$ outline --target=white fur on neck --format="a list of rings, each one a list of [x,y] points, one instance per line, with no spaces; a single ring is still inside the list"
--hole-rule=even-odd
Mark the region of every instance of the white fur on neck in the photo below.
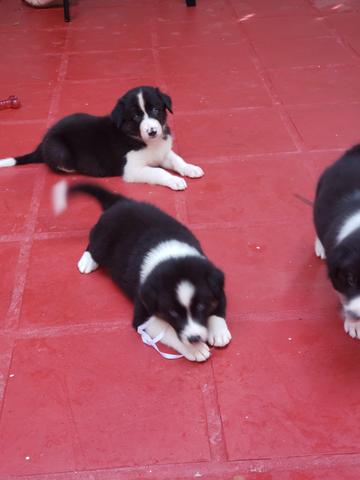
[[[186,243],[175,240],[168,240],[160,243],[146,254],[143,260],[140,271],[140,279],[143,283],[153,269],[161,263],[167,260],[193,256],[198,257],[203,257],[197,249]]]

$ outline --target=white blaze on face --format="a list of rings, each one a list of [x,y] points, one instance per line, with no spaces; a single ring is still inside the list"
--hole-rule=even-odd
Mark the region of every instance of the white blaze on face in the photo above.
[[[188,281],[183,280],[177,285],[176,292],[179,303],[186,309],[187,313],[187,322],[183,330],[180,335],[184,343],[192,343],[188,340],[194,337],[199,337],[199,341],[206,342],[207,336],[207,328],[193,320],[190,310],[191,303],[195,292],[195,288],[193,284]]]
[[[138,99],[139,106],[144,115],[143,119],[140,124],[140,132],[141,136],[145,143],[151,140],[158,138],[162,133],[162,127],[159,121],[153,118],[150,118],[146,111],[144,99],[142,91],[137,95]]]

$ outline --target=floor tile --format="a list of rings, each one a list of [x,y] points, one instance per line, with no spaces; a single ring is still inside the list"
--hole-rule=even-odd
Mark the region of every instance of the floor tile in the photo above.
[[[276,90],[284,103],[296,105],[306,104],[329,103],[343,103],[357,101],[359,97],[359,85],[357,80],[360,74],[360,63],[359,65],[330,67],[313,67],[301,69],[283,69],[271,70],[269,74]]]
[[[35,170],[22,167],[10,167],[5,169],[1,169],[0,180],[0,193],[2,200],[0,203],[0,235],[23,233],[25,229],[25,225],[29,214],[36,174]]]
[[[270,4],[267,0],[239,1],[233,0],[232,3],[238,14],[241,18],[246,15],[254,14],[257,16],[291,16],[310,15],[314,15],[315,11],[313,7],[305,0],[294,0],[290,2],[286,0],[279,0]]]
[[[54,85],[54,82],[50,81],[46,82],[40,81],[27,84],[26,81],[20,81],[15,83],[11,82],[7,84],[4,83],[2,89],[5,98],[11,95],[16,95],[20,99],[21,107],[17,109],[7,109],[2,112],[1,119],[5,121],[38,120],[46,120],[48,116],[51,103]]]
[[[331,27],[335,28],[336,32],[345,38],[349,36],[360,36],[358,27],[360,19],[360,12],[354,12],[350,13],[346,12],[347,13],[339,13],[334,15],[330,15],[326,17],[326,21]]]
[[[30,29],[26,32],[21,28],[14,28],[12,30],[8,30],[3,32],[0,29],[0,44],[5,52],[10,52],[15,56],[23,57],[24,55],[54,54],[58,54],[63,49],[65,42],[66,34],[66,30],[46,30]],[[24,45],[26,45],[26,49],[24,51]]]
[[[19,244],[13,243],[2,243],[0,251],[0,260],[2,268],[2,274],[0,278],[0,325],[4,325],[4,320],[9,307],[10,306],[13,290],[15,286],[14,282],[15,278],[15,274],[19,253]],[[0,369],[0,391],[1,389],[1,367]],[[1,363],[1,355],[0,357],[0,365]]]
[[[228,45],[216,43],[211,50],[211,57],[208,53],[208,49],[207,45],[198,45],[181,47],[161,48],[159,52],[159,58],[161,63],[167,74],[182,74],[207,73],[211,78],[211,73],[225,70],[230,72],[237,72],[248,69],[253,69],[253,66],[249,50],[245,42]]]
[[[176,136],[181,149],[180,154],[196,156],[196,155],[213,157],[227,155],[235,155],[241,153],[270,153],[297,150],[280,116],[276,110],[263,108],[243,109],[230,112],[224,111],[204,113],[193,115],[177,115],[175,120],[176,124]]]
[[[303,219],[298,221],[298,228],[301,228],[302,234],[298,236],[298,231],[289,229],[288,224],[280,225],[268,225],[248,226],[240,216],[237,228],[205,227],[195,230],[207,254],[226,274],[226,288],[228,300],[228,318],[230,323],[240,321],[244,318],[263,318],[269,321],[277,321],[290,315],[296,322],[300,318],[310,318],[315,312],[319,316],[325,312],[338,318],[338,300],[327,278],[326,265],[316,258],[313,250],[314,240],[314,232],[311,222],[311,209],[303,205]]]
[[[360,113],[360,104],[354,104],[322,105],[316,105],[293,107],[289,107],[288,111],[307,147],[311,149],[324,148],[331,148],[342,147],[347,148],[360,141],[360,134],[356,124]]]
[[[238,72],[218,71],[211,74],[210,80],[207,74],[169,75],[166,81],[168,87],[168,91],[172,93],[173,98],[175,121],[177,111],[194,111],[206,109],[211,109],[262,106],[270,106],[272,102],[271,98],[263,83],[254,68]]]
[[[2,82],[10,83],[15,82],[21,82],[26,78],[27,83],[43,81],[53,81],[57,79],[60,65],[61,57],[59,54],[49,55],[25,55],[20,58],[10,53],[4,53],[0,67],[0,75]],[[18,66],[21,61],[21,70]]]
[[[69,63],[66,78],[70,80],[86,80],[90,78],[101,79],[111,78],[123,76],[133,77],[137,75],[142,76],[144,71],[155,69],[154,60],[150,49],[143,50],[125,50],[121,52],[83,53],[69,55]]]
[[[177,21],[172,23],[168,22],[164,22],[157,24],[158,45],[161,47],[183,47],[187,45],[197,45],[206,44],[210,42],[219,43],[234,43],[238,42],[244,38],[239,28],[238,23],[235,19],[232,21],[227,21],[223,22],[219,20],[211,22],[179,22]]]
[[[263,64],[268,68],[287,67],[295,67],[337,65],[358,64],[358,60],[351,50],[345,47],[335,38],[328,36],[315,38],[308,37],[300,38],[287,38],[287,49],[283,48],[283,38],[274,38],[255,41],[255,47]]]
[[[77,268],[77,263],[86,248],[89,237],[85,234],[80,236],[57,239],[35,241],[32,248],[26,287],[24,293],[21,314],[21,326],[25,327],[46,326],[98,323],[123,320],[131,326],[132,314],[132,308],[130,303],[112,282],[105,272],[99,270],[88,275],[81,275]],[[48,276],[51,271],[51,280]]]
[[[255,15],[240,23],[242,27],[252,40],[262,40],[266,42],[269,38],[274,39],[304,38],[305,37],[309,38],[332,35],[331,30],[327,25],[322,17],[303,16],[283,17],[272,16],[268,17],[259,17]]]
[[[117,30],[114,25],[105,35],[105,30],[108,26],[86,29],[73,29],[69,31],[68,51],[73,52],[106,51],[115,51],[130,48],[147,48],[151,47],[152,37],[152,28],[144,28],[142,24],[135,25],[127,23],[122,20],[117,25]]]
[[[313,5],[322,13],[333,13],[335,16],[344,12],[350,12],[354,10],[358,10],[359,8],[358,2],[355,0],[346,0],[339,2],[336,0],[312,0]]]
[[[230,460],[249,458],[281,457],[335,453],[348,453],[356,451],[357,435],[352,426],[354,421],[360,414],[357,404],[358,390],[357,371],[354,367],[360,355],[358,344],[343,333],[341,323],[332,318],[320,321],[314,318],[303,321],[279,321],[270,324],[266,322],[244,322],[233,328],[234,338],[238,337],[240,342],[231,344],[225,355],[218,356],[214,366],[220,406]],[[261,394],[254,394],[258,389],[261,384]],[[348,407],[353,414],[348,415]],[[237,395],[232,395],[236,388]]]
[[[201,371],[183,360],[172,363],[163,359],[153,350],[143,344],[130,328],[116,332],[54,338],[48,337],[17,342],[10,371],[14,376],[9,381],[0,428],[0,473],[25,475],[79,469],[109,468],[121,465],[137,465],[157,463],[172,463],[209,460],[209,450],[205,417],[201,389],[204,381]],[[180,391],[182,396],[182,403],[176,401]]]
[[[43,119],[42,121],[34,121],[34,123],[5,123],[1,124],[0,133],[0,158],[4,158],[18,156],[29,153],[36,148],[46,130],[46,123]],[[1,113],[4,113],[4,120],[13,120],[15,115],[6,113],[9,112],[6,110]],[[33,166],[19,166],[15,169],[17,170],[29,168],[33,168]],[[2,169],[1,172],[9,170]]]

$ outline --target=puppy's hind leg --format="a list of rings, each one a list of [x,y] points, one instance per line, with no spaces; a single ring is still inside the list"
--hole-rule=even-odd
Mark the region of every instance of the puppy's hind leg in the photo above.
[[[325,258],[326,260],[326,255],[325,250],[321,242],[318,237],[316,237],[315,242],[315,252],[316,256],[324,260]]]
[[[71,173],[76,171],[73,158],[70,152],[64,142],[56,138],[51,137],[45,140],[44,142],[42,151],[44,160],[52,171],[58,172]]]
[[[91,254],[87,249],[83,254],[79,261],[77,265],[80,272],[81,273],[87,274],[92,272],[98,268],[99,267],[98,263],[94,260]]]

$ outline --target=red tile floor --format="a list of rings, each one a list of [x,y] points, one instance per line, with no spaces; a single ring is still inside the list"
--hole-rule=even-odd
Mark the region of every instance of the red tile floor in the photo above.
[[[99,208],[89,198],[74,199],[69,210],[57,219],[52,215],[49,191],[58,178],[41,164],[0,170],[0,479],[65,480],[180,480],[202,478],[208,480],[352,480],[360,478],[360,344],[343,333],[335,296],[330,287],[323,263],[314,257],[311,209],[296,198],[295,193],[312,199],[317,176],[343,149],[360,140],[360,4],[359,0],[198,0],[197,8],[186,8],[183,0],[79,0],[72,8],[72,23],[64,24],[61,9],[31,9],[18,0],[0,0],[0,99],[16,93],[22,99],[22,109],[0,111],[0,157],[28,152],[36,145],[45,129],[61,116],[78,110],[104,115],[127,88],[146,83],[158,85],[173,96],[175,114],[171,119],[178,152],[191,162],[200,164],[207,174],[201,180],[190,180],[186,192],[173,192],[160,187],[124,184],[120,179],[105,179],[100,182],[131,196],[152,201],[191,227],[201,240],[206,251],[226,272],[229,322],[234,338],[229,348],[215,351],[206,364],[164,360],[142,342],[130,327],[131,306],[101,271],[81,277],[75,265],[86,244],[88,231],[99,215]]]

